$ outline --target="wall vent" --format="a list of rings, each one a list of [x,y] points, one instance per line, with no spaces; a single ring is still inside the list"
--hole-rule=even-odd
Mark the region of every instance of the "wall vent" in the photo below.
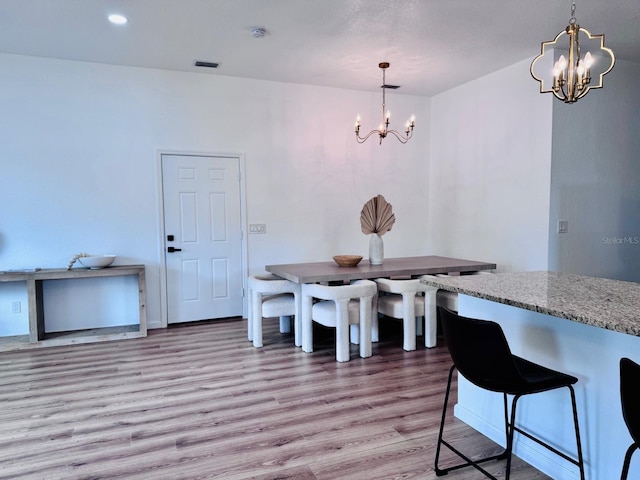
[[[218,68],[219,64],[214,62],[199,61],[195,61],[195,65],[196,67],[215,68],[213,69]]]

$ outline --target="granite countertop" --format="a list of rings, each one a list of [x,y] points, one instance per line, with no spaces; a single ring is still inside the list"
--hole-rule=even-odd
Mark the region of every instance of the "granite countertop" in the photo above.
[[[539,272],[503,273],[484,275],[441,277],[423,277],[423,283],[443,289],[493,301],[623,333],[640,336],[640,283],[629,282],[556,272],[538,271]]]

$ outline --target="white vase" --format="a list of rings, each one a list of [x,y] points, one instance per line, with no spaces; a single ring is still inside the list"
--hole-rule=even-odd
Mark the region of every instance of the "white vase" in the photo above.
[[[369,261],[371,265],[381,265],[383,262],[384,254],[384,250],[383,241],[381,236],[375,233],[370,235],[369,254]]]

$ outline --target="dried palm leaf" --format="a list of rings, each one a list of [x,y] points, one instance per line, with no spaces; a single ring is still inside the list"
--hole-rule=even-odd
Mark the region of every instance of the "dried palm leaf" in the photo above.
[[[364,234],[376,233],[383,236],[387,231],[391,230],[392,226],[395,222],[395,216],[392,210],[392,205],[388,203],[382,195],[378,195],[365,203],[361,212],[361,229]]]

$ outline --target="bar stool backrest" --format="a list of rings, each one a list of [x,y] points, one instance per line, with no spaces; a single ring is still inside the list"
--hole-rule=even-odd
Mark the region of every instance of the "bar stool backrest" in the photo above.
[[[620,392],[622,412],[625,423],[634,442],[628,448],[625,455],[621,476],[621,480],[626,480],[628,475],[631,459],[634,453],[640,446],[640,365],[628,358],[623,357],[620,361]]]
[[[479,387],[492,391],[504,392],[516,394],[527,391],[527,383],[520,374],[515,364],[505,336],[501,327],[495,322],[468,318],[461,316],[442,307],[438,307],[438,313],[442,326],[445,339],[454,364],[460,373],[469,381]]]
[[[620,391],[623,417],[630,433],[635,443],[640,445],[640,365],[627,358],[620,359]]]

